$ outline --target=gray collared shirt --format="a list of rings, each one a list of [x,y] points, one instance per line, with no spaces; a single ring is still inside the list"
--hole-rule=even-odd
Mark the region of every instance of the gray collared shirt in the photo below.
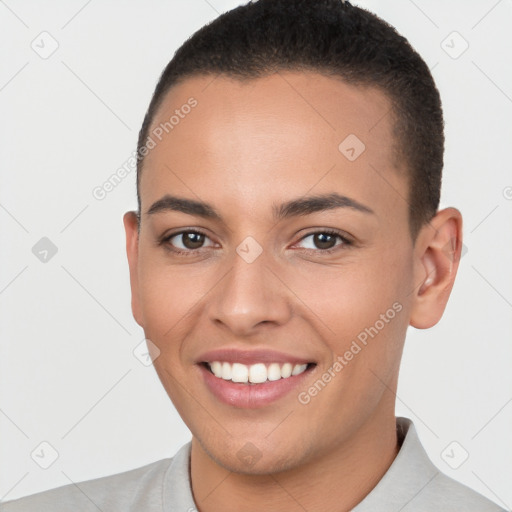
[[[192,494],[189,472],[190,443],[186,443],[172,459],[165,459],[131,471],[66,486],[36,494],[0,505],[1,512],[39,512],[43,511],[62,512],[115,512],[193,512],[197,510]],[[399,453],[388,470],[373,490],[354,508],[352,512],[478,512],[505,512],[502,508],[471,489],[441,473],[429,459],[419,440],[415,427],[410,419],[398,417],[397,430],[400,447]]]

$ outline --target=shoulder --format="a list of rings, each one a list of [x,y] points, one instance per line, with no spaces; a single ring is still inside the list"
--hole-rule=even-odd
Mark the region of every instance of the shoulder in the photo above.
[[[421,491],[413,502],[417,510],[431,510],[434,505],[436,510],[466,512],[504,512],[504,509],[467,486],[451,478],[439,471],[436,471],[429,482]]]
[[[399,441],[400,449],[395,459],[381,480],[359,505],[355,507],[354,512],[372,512],[377,509],[381,512],[395,512],[399,510],[414,512],[429,512],[433,510],[447,512],[504,512],[504,509],[465,485],[451,478],[440,471],[429,458],[420,441],[413,422],[409,418],[397,417],[397,434]]]
[[[168,458],[125,472],[78,483],[74,483],[1,504],[0,512],[26,512],[50,510],[54,512],[69,512],[79,510],[85,512],[103,510],[132,510],[159,511],[163,510],[162,501],[162,490],[164,478],[173,459]]]
[[[404,453],[401,461],[397,461],[401,467],[399,472],[404,480],[408,480],[410,501],[407,510],[430,511],[433,507],[437,510],[463,512],[501,512],[505,510],[469,487],[443,473],[431,461],[421,443],[415,427],[412,421],[406,418],[397,418],[397,431],[404,439],[402,446]],[[407,471],[415,470],[416,477],[406,476]]]
[[[411,499],[409,503],[411,510],[424,511],[432,510],[433,506],[436,510],[464,512],[500,512],[504,509],[469,487],[443,473],[432,462],[421,444],[418,434],[412,421],[406,418],[397,418],[397,431],[404,439],[402,446],[403,452],[402,460],[398,460],[398,473],[403,479],[408,481],[409,487],[408,491]],[[417,476],[406,475],[411,469],[415,472]]]

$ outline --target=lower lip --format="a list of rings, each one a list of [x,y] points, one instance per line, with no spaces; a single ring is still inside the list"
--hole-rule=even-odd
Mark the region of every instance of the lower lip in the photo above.
[[[258,384],[250,384],[236,383],[219,378],[214,375],[203,365],[199,365],[202,374],[205,382],[210,391],[222,402],[235,407],[253,409],[263,407],[285,396],[299,386],[304,379],[306,375],[310,373],[312,367],[309,367],[301,374],[287,378],[274,381],[268,381]]]

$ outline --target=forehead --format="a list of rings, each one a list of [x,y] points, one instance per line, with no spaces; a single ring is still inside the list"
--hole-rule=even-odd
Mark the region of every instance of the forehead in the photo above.
[[[155,146],[146,157],[141,182],[141,197],[155,198],[167,188],[189,186],[191,192],[214,194],[221,200],[231,197],[235,193],[251,195],[253,201],[270,199],[274,191],[287,191],[291,196],[303,195],[314,186],[314,192],[322,192],[341,187],[353,194],[374,203],[390,195],[407,194],[403,174],[396,171],[391,104],[386,95],[376,88],[350,85],[338,79],[311,72],[280,72],[266,77],[242,81],[224,76],[199,76],[187,79],[168,92],[153,121],[148,135],[154,139]],[[383,179],[387,181],[389,190],[383,188]],[[219,187],[219,179],[225,187]]]

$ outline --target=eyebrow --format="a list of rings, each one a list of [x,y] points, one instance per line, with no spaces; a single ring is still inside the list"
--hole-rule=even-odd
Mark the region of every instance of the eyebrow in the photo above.
[[[303,216],[319,212],[340,208],[349,208],[367,214],[375,214],[375,212],[368,207],[349,197],[335,193],[303,197],[283,203],[279,205],[274,204],[272,207],[273,215],[276,220],[281,220],[298,216]],[[222,215],[211,205],[205,202],[168,195],[165,196],[153,203],[146,213],[146,215],[152,215],[158,213],[170,211],[174,211],[223,222]]]

